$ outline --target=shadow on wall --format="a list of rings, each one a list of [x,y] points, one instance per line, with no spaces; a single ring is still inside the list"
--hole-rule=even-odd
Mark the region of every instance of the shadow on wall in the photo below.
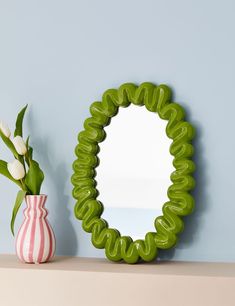
[[[193,159],[196,166],[196,170],[194,176],[196,184],[195,188],[192,193],[195,200],[195,205],[194,212],[190,215],[183,218],[184,224],[185,225],[183,233],[178,235],[179,241],[175,248],[168,250],[159,250],[158,260],[169,260],[173,259],[177,252],[178,253],[183,249],[189,248],[193,245],[200,227],[202,221],[202,217],[207,209],[208,195],[206,190],[208,181],[205,157],[204,152],[204,147],[202,139],[203,137],[203,131],[199,123],[192,120],[191,119],[190,111],[188,111],[187,106],[183,105],[186,110],[187,120],[195,127],[196,133],[195,137],[193,141],[194,150],[195,150]]]
[[[53,226],[53,230],[55,231],[56,239],[56,254],[61,255],[66,255],[75,256],[77,253],[78,246],[76,233],[70,220],[70,216],[71,212],[69,210],[68,205],[70,197],[64,193],[66,182],[70,181],[70,175],[67,170],[67,166],[65,162],[57,163],[53,163],[53,159],[49,156],[55,156],[49,138],[45,139],[40,138],[35,128],[35,122],[38,121],[33,118],[33,113],[31,110],[28,121],[29,129],[31,131],[31,135],[33,135],[33,142],[32,146],[36,147],[38,158],[41,162],[46,178],[48,179],[50,192],[49,197],[53,202],[53,214],[55,222]]]

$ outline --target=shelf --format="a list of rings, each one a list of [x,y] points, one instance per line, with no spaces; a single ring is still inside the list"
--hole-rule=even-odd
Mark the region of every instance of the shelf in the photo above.
[[[235,305],[235,263],[168,262],[160,262],[144,264],[130,265],[122,263],[112,263],[104,259],[69,257],[56,257],[53,262],[37,265],[20,263],[14,255],[0,255],[0,305],[7,306],[45,306],[49,305],[64,306],[121,306],[125,305],[144,306],[158,305],[165,306],[171,305],[178,306],[208,306]]]

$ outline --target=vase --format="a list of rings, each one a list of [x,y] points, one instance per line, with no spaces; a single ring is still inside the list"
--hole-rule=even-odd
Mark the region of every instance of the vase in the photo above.
[[[20,228],[16,238],[15,249],[16,247],[16,253],[18,257],[22,262],[29,263],[39,263],[48,262],[54,256],[55,250],[55,236],[51,227],[47,219],[48,212],[45,207],[45,204],[47,199],[47,195],[27,195],[25,198],[27,207],[24,210],[24,220]]]

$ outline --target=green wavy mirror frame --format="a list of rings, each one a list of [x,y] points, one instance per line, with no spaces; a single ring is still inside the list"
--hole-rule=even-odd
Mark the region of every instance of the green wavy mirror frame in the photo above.
[[[84,125],[84,130],[78,134],[78,144],[75,150],[77,159],[73,164],[74,173],[72,176],[73,192],[73,196],[76,200],[74,211],[76,218],[82,221],[82,226],[85,231],[92,234],[91,239],[94,246],[100,249],[105,248],[105,252],[108,259],[112,261],[119,261],[123,260],[128,263],[135,263],[140,260],[151,261],[157,257],[158,249],[167,249],[173,247],[177,242],[177,234],[182,232],[184,225],[181,217],[190,214],[194,206],[194,200],[190,192],[194,187],[195,183],[192,174],[195,169],[194,163],[191,159],[194,150],[191,141],[194,136],[194,129],[192,125],[184,120],[185,116],[183,108],[178,104],[171,102],[171,90],[165,85],[156,86],[150,83],[144,83],[139,86],[129,83],[120,86],[119,89],[109,89],[103,95],[101,102],[95,102],[91,104],[90,109],[91,117],[85,120]],[[110,124],[111,118],[117,114],[119,107],[128,107],[132,103],[139,106],[145,106],[148,111],[155,112],[159,115],[161,119],[168,120],[166,128],[166,133],[169,138],[173,140],[170,149],[170,154],[174,156],[173,163],[175,170],[170,176],[172,183],[169,187],[167,192],[169,201],[164,204],[162,210],[162,216],[158,216],[154,222],[156,232],[150,232],[146,233],[145,238],[134,241],[128,236],[122,236],[117,229],[109,228],[108,223],[101,216],[104,208],[102,203],[97,200],[98,192],[95,179],[96,173],[95,169],[99,163],[97,155],[99,151],[99,143],[103,141],[106,135],[104,127]]]

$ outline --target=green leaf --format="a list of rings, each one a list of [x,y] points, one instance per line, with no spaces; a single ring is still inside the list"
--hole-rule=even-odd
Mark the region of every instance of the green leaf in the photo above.
[[[18,154],[11,140],[3,134],[3,133],[0,129],[0,137],[1,137],[3,141],[6,145],[11,151],[15,157],[16,158],[18,159]]]
[[[30,165],[30,161],[32,161],[33,155],[33,149],[30,145],[29,147],[29,135],[26,140],[26,144],[27,152],[25,156],[25,159],[28,166]]]
[[[28,105],[26,105],[19,113],[17,117],[15,128],[14,137],[16,136],[20,136],[23,137],[23,129],[22,124],[23,126],[23,121],[25,113],[26,110]]]
[[[27,188],[28,188],[33,195],[39,195],[40,193],[41,186],[44,179],[44,175],[37,162],[33,160],[31,160],[29,165],[29,169],[25,177],[25,184]]]
[[[28,136],[25,143],[26,145],[27,150],[29,146],[29,142],[30,136]]]
[[[19,190],[21,191],[18,191],[15,203],[12,214],[11,223],[11,231],[14,237],[14,225],[16,217],[16,216],[21,205],[25,197],[26,193],[27,192],[23,190]]]
[[[2,160],[0,160],[0,174],[1,174],[9,179],[15,183],[22,188],[22,186],[20,182],[20,181],[14,179],[9,172],[7,168],[7,162],[6,162]]]
[[[28,155],[30,160],[32,160],[33,156],[33,148],[29,146],[28,149]]]

